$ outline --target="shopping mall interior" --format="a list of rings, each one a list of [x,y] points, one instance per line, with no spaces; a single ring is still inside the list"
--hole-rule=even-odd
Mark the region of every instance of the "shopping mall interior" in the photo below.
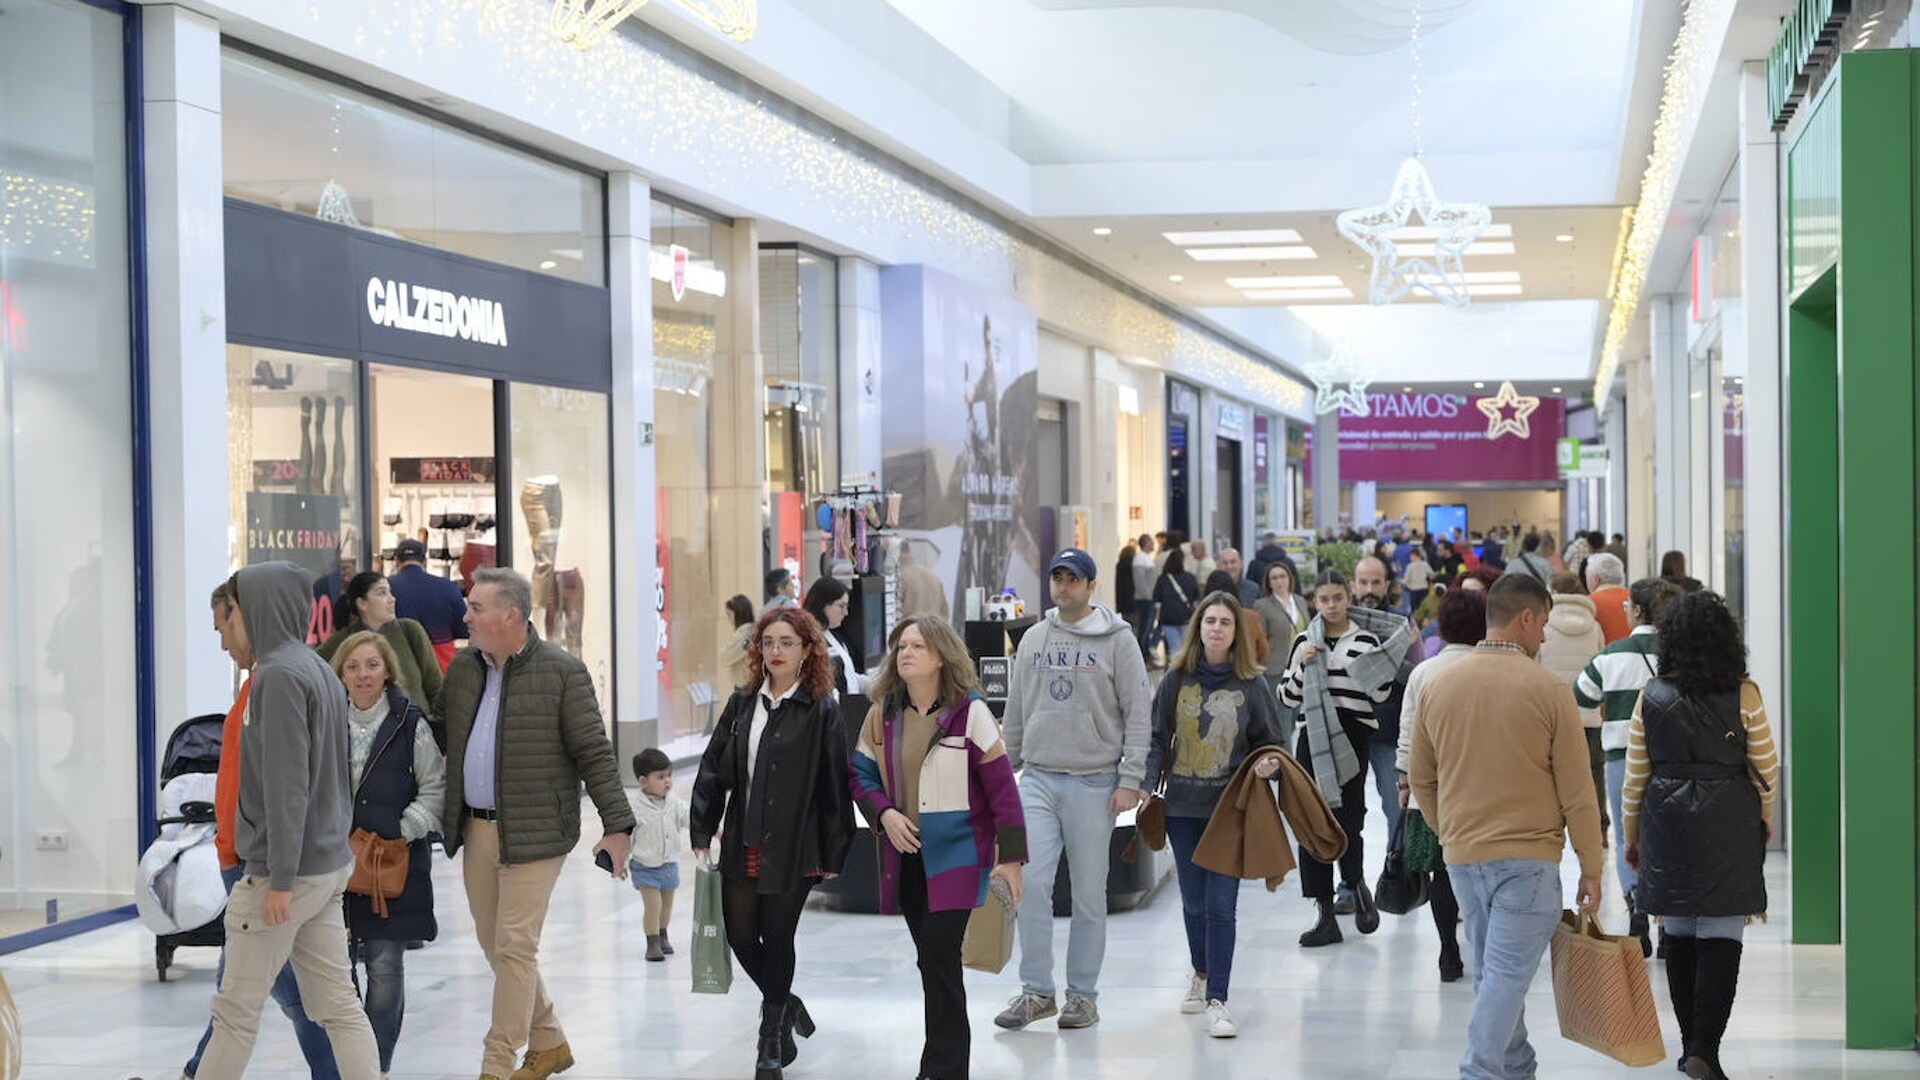
[[[488,679],[487,731],[513,690],[457,612],[446,631],[408,613],[421,574],[457,604],[502,567],[526,576],[532,633],[595,709],[629,801],[647,807],[632,760],[657,747],[691,799],[735,715],[787,707],[738,689],[754,617],[831,582],[844,750],[906,698],[869,699],[903,619],[949,619],[995,718],[1021,695],[1029,626],[1055,648],[1057,555],[1079,550],[1156,703],[1209,656],[1193,591],[1224,570],[1254,615],[1280,562],[1297,597],[1386,543],[1384,603],[1421,636],[1394,692],[1441,652],[1441,598],[1531,566],[1568,608],[1592,611],[1610,552],[1620,579],[1719,597],[1779,758],[1755,907],[1653,911],[1659,953],[1641,957],[1620,795],[1636,693],[1587,714],[1606,843],[1598,916],[1647,1054],[1581,1025],[1560,934],[1521,988],[1536,1061],[1506,1074],[1598,1079],[1705,1062],[1664,936],[1674,918],[1746,916],[1740,986],[1709,1077],[1920,1076],[1920,421],[1920,9],[1906,0],[0,0],[0,778],[0,1080],[192,1077],[243,912],[220,886],[213,791],[246,682],[205,599],[243,567],[292,562],[313,585],[308,646],[377,626],[356,589],[390,574],[401,623],[437,649],[450,693],[463,662]],[[964,974],[972,1076],[1469,1077],[1486,926],[1467,917],[1470,979],[1436,975],[1435,917],[1416,909],[1328,948],[1295,944],[1324,917],[1297,877],[1242,890],[1230,1040],[1201,996],[1187,854],[1134,846],[1136,810],[1116,803],[1104,952],[1081,941],[1066,867],[1052,887],[1074,1014],[1009,1030],[998,1010],[1037,987],[1019,961]],[[655,915],[594,865],[599,802],[554,883],[538,957],[581,1077],[745,1077],[762,1016],[744,971],[729,994],[695,993],[694,946],[717,930],[684,825],[665,864],[688,880],[662,931],[680,954],[650,963]],[[795,937],[809,1028],[789,1077],[966,1076],[913,1034],[959,1021],[913,999],[926,942],[891,914],[890,838],[859,807],[846,875],[817,887]],[[380,1074],[409,1080],[494,1074],[501,960],[476,937],[470,855],[444,856],[444,829],[476,829],[469,798],[414,842],[437,931],[407,933],[403,1002],[386,1022]],[[1356,750],[1367,809],[1349,833],[1373,888],[1412,851],[1394,782],[1411,767],[1378,732]],[[290,1023],[267,1007],[245,1076],[331,1077]],[[1307,611],[1272,645],[1270,701],[1311,633]],[[1569,912],[1586,875],[1569,815],[1557,883]],[[1317,704],[1298,715],[1305,775],[1348,759],[1308,740]],[[495,1080],[550,1076],[537,1009],[527,1059]],[[193,878],[216,880],[211,912],[176,912]],[[560,782],[540,805],[565,824],[573,810]]]

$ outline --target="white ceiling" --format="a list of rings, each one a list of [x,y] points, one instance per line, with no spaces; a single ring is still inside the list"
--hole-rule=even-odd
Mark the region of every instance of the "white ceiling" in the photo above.
[[[1506,303],[1478,302],[1461,311],[1432,304],[1398,304],[1382,308],[1360,305],[1297,307],[1292,313],[1329,342],[1341,344],[1366,365],[1380,384],[1423,383],[1509,379],[1525,383],[1562,382],[1572,391],[1585,391],[1593,359],[1593,342],[1607,310],[1599,298]]]

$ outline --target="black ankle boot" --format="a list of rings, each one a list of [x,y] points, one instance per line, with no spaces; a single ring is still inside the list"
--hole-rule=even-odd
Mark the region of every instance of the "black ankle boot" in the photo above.
[[[1629,890],[1624,894],[1629,916],[1629,934],[1640,939],[1643,957],[1653,956],[1653,947],[1650,936],[1649,917],[1638,910],[1636,890]]]
[[[1332,900],[1322,899],[1316,901],[1318,912],[1318,920],[1313,928],[1301,935],[1298,943],[1303,947],[1321,947],[1341,942],[1344,938],[1335,918]]]
[[[798,995],[790,995],[783,1016],[781,1039],[781,1061],[783,1068],[790,1066],[797,1057],[797,1045],[794,1039],[796,1031],[802,1038],[810,1038],[816,1030],[814,1022]]]
[[[1368,886],[1363,882],[1353,886],[1355,902],[1355,927],[1362,935],[1370,935],[1378,929],[1380,924],[1380,914]]]
[[[763,1002],[756,1048],[756,1063],[755,1080],[782,1080],[782,1035],[786,1010],[786,1003]]]
[[[1695,1080],[1728,1080],[1719,1063],[1719,1050],[1730,1016],[1736,993],[1743,948],[1742,942],[1734,939],[1696,939],[1693,1036],[1684,1065],[1687,1075]],[[1670,937],[1668,944],[1670,950],[1682,939]]]
[[[1458,982],[1464,975],[1464,964],[1457,940],[1448,939],[1442,941],[1439,963],[1440,980],[1444,983]]]
[[[1694,1037],[1696,967],[1697,959],[1695,938],[1673,936],[1669,938],[1669,952],[1666,964],[1670,995],[1681,1037],[1681,1049],[1675,1065],[1681,1070],[1685,1071],[1685,1062],[1690,1055]]]

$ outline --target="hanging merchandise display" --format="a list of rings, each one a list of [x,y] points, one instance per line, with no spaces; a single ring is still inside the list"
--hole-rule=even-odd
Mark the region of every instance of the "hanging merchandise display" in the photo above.
[[[1451,307],[1466,307],[1471,301],[1463,260],[1472,244],[1491,224],[1491,209],[1483,204],[1440,202],[1423,162],[1420,7],[1416,0],[1412,10],[1412,105],[1414,153],[1400,165],[1386,202],[1339,213],[1337,220],[1338,231],[1373,259],[1368,298],[1375,306],[1390,304],[1417,291],[1431,296]],[[1417,214],[1424,227],[1411,237],[1408,222]],[[1416,236],[1423,242],[1418,248],[1401,245]]]

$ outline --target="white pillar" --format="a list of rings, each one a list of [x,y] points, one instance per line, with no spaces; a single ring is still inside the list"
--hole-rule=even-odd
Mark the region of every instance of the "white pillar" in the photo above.
[[[840,476],[826,478],[831,484],[854,478],[878,486],[883,460],[882,421],[882,324],[879,267],[858,257],[842,257],[838,265],[840,396]]]
[[[661,625],[667,615],[657,604],[665,551],[658,541],[652,336],[651,332],[650,183],[635,173],[612,173],[607,180],[612,338],[612,419],[614,551],[629,553],[614,600],[616,653],[614,660],[615,727],[617,744],[622,753],[658,743]]]
[[[1312,491],[1313,495],[1313,527],[1316,532],[1329,528],[1338,529],[1340,500],[1338,411],[1318,416],[1313,427]]]
[[[227,389],[219,24],[176,4],[144,7],[142,39],[145,198],[148,294],[148,358],[156,717],[161,741],[182,721],[198,714],[226,711],[232,701],[232,669],[210,634],[209,594],[232,571],[227,430]]]
[[[1627,569],[1630,582],[1656,571],[1658,554],[1655,550],[1656,500],[1657,489],[1654,462],[1656,435],[1655,401],[1656,388],[1650,359],[1637,355],[1626,362],[1625,397],[1620,406],[1623,410],[1627,452],[1619,471],[1625,490],[1625,528],[1628,550]]]
[[[1746,345],[1744,513],[1746,584],[1744,589],[1749,668],[1776,718],[1785,714],[1783,680],[1786,577],[1784,562],[1784,398],[1781,339],[1782,308],[1779,251],[1779,179],[1777,135],[1772,131],[1767,106],[1766,64],[1758,60],[1744,65],[1741,76],[1741,154],[1738,162],[1742,240],[1741,288]]]
[[[1691,452],[1692,444],[1687,337],[1687,298],[1663,294],[1650,299],[1652,397],[1655,423],[1653,453],[1656,510],[1654,516],[1655,560],[1648,573],[1657,572],[1659,556],[1670,549],[1686,551],[1690,562],[1706,554],[1692,552],[1693,492]]]

